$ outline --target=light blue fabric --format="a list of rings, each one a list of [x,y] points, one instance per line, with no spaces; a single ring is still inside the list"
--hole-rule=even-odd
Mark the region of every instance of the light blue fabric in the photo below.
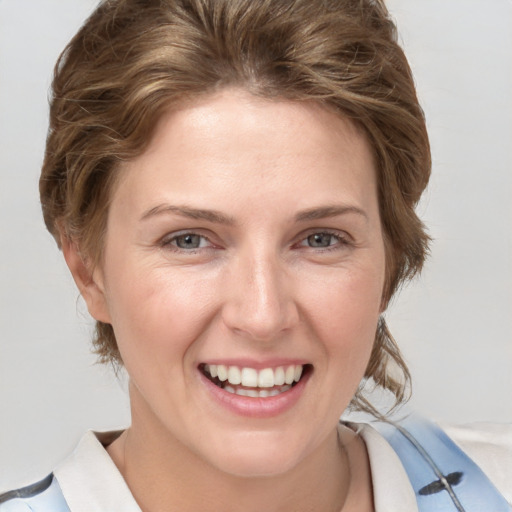
[[[0,512],[71,512],[65,500],[57,480],[54,477],[49,487],[33,496],[27,497],[15,497],[0,504]]]
[[[375,427],[388,441],[398,455],[408,475],[416,495],[419,512],[512,512],[512,508],[479,467],[436,425],[416,415],[411,415],[397,423],[384,421],[376,423]]]

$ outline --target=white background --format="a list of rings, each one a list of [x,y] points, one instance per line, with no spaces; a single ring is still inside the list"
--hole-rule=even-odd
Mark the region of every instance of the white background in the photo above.
[[[403,350],[414,377],[413,407],[437,419],[454,422],[485,420],[512,422],[512,121],[512,1],[506,0],[394,0],[389,3],[415,74],[420,97],[427,116],[433,151],[433,180],[419,209],[435,240],[425,273],[395,300],[387,317],[392,330]],[[44,476],[74,445],[86,428],[107,429],[124,426],[130,421],[126,394],[107,368],[97,366],[89,352],[89,320],[52,238],[44,230],[39,204],[37,185],[46,132],[48,91],[52,66],[62,48],[95,4],[94,0],[0,0],[0,467],[0,491]]]

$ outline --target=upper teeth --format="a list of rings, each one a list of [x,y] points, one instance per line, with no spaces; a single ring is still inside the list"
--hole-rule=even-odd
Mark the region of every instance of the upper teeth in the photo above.
[[[286,384],[291,385],[294,381],[299,382],[303,369],[303,365],[296,365],[282,366],[275,368],[266,368],[259,370],[253,368],[247,367],[240,368],[237,366],[215,365],[211,364],[204,367],[205,371],[213,377],[217,377],[221,381],[227,381],[233,385],[240,385],[248,387],[256,387],[269,388]]]

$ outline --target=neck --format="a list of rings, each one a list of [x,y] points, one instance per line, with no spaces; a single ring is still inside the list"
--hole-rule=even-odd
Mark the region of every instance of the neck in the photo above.
[[[351,472],[349,458],[335,427],[332,432],[315,451],[286,473],[261,477],[242,477],[227,473],[205,461],[174,437],[159,422],[147,421],[147,414],[139,414],[132,408],[133,422],[131,427],[107,449],[125,479],[139,505],[144,512],[179,510],[183,512],[216,512],[220,510],[228,512],[259,512],[263,510],[270,512],[317,512],[340,512],[348,496],[355,494],[350,490]],[[358,506],[357,511],[366,510]]]

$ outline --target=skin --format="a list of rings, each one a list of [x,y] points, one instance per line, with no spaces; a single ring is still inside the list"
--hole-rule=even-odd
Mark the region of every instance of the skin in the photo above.
[[[351,122],[314,103],[264,100],[237,89],[226,89],[163,116],[145,153],[122,166],[109,213],[103,260],[99,267],[92,269],[80,257],[77,245],[64,239],[64,255],[93,317],[113,325],[123,360],[129,374],[132,426],[107,449],[143,510],[218,511],[300,511],[372,510],[371,478],[364,443],[348,429],[337,430],[338,419],[357,389],[370,355],[381,305],[385,271],[384,243],[379,214],[375,166],[367,139]],[[197,366],[206,361],[223,361],[237,358],[263,364],[292,357],[308,363],[312,369],[298,400],[283,412],[266,418],[244,416],[219,405],[207,390]],[[187,248],[183,234],[199,235],[199,247]],[[217,212],[207,218],[191,218],[190,209]],[[314,234],[324,234],[316,247]]]

